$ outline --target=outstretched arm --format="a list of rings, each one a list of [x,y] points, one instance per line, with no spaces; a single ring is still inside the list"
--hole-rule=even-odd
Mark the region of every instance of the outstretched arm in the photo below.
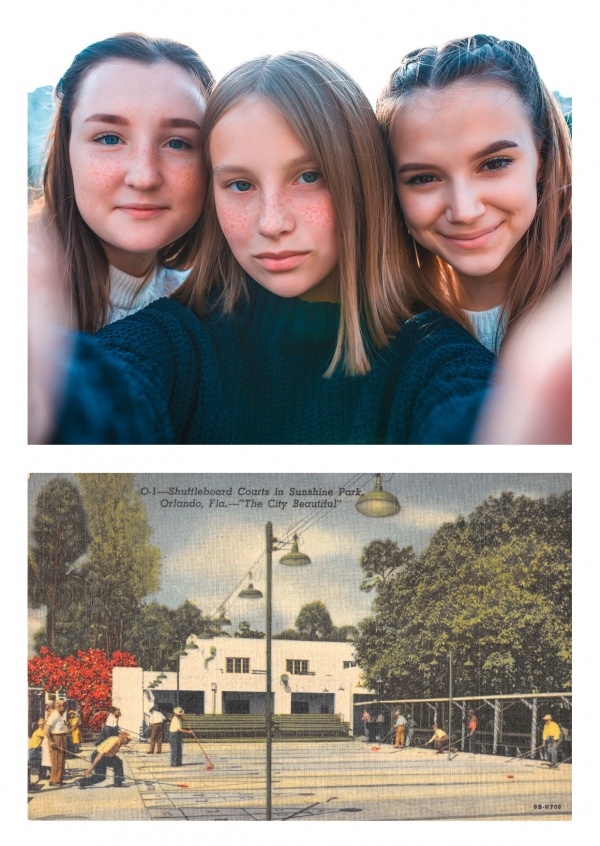
[[[205,371],[211,367],[212,348],[207,334],[195,316],[181,305],[170,300],[160,300],[125,319],[107,326],[94,336],[77,334],[72,358],[69,362],[65,395],[54,433],[55,443],[117,443],[130,444],[153,443],[186,443],[197,418],[210,415],[210,408],[204,409],[198,399],[208,391],[200,391],[201,382],[206,388]]]
[[[70,327],[69,307],[64,285],[65,264],[58,234],[43,210],[34,207],[29,213],[28,228],[28,442],[34,444],[45,443],[50,439],[64,387],[63,362],[71,356],[72,341],[67,331]]]
[[[495,382],[494,389],[485,408],[477,434],[477,442],[491,444],[570,444],[572,431],[572,330],[571,273],[569,269],[560,280],[556,290],[545,298],[538,308],[519,324],[501,352],[502,367]]]

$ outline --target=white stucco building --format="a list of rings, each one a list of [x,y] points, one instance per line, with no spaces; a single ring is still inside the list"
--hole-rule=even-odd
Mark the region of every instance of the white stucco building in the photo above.
[[[113,701],[122,711],[121,726],[137,732],[147,716],[153,701],[165,712],[178,702],[188,714],[264,714],[266,660],[264,639],[223,637],[204,640],[193,635],[188,638],[186,652],[179,660],[179,678],[176,672],[145,671],[141,668],[114,668],[113,673]],[[328,713],[337,714],[352,725],[355,696],[365,698],[369,691],[360,684],[360,670],[356,665],[353,645],[349,643],[282,640],[272,640],[272,682],[274,714]]]

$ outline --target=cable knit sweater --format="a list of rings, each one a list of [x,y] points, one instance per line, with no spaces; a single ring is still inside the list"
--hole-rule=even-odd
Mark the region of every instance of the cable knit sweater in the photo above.
[[[279,298],[251,281],[249,299],[229,317],[216,308],[203,320],[174,300],[162,299],[122,321],[107,326],[95,336],[78,335],[66,393],[55,437],[56,443],[351,444],[414,444],[467,443],[490,379],[495,359],[466,330],[439,314],[429,311],[405,323],[387,347],[373,355],[371,371],[367,375],[322,377],[333,354],[339,319],[339,305]]]

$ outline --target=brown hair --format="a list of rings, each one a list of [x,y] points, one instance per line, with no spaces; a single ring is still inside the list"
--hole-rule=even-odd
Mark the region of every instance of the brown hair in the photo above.
[[[391,164],[390,135],[394,118],[401,103],[417,90],[440,90],[462,79],[479,79],[504,84],[515,90],[522,102],[539,149],[541,165],[538,187],[538,204],[534,218],[521,243],[521,249],[503,305],[500,326],[505,322],[507,335],[519,319],[528,312],[554,284],[571,259],[571,175],[570,138],[567,123],[556,100],[541,80],[534,59],[528,51],[518,43],[485,35],[477,35],[451,41],[439,47],[433,46],[410,51],[391,75],[377,102],[377,115],[387,146],[389,159]],[[398,228],[409,259],[407,273],[422,305],[444,312],[471,330],[470,322],[457,300],[452,269],[444,260],[418,245],[419,268],[412,239],[402,223]],[[397,207],[402,221],[402,213],[398,203]]]
[[[397,319],[408,315],[401,274],[401,247],[395,234],[393,185],[374,113],[365,95],[345,71],[329,60],[308,52],[290,52],[276,56],[265,56],[243,63],[219,81],[208,102],[204,125],[206,160],[209,166],[209,186],[202,218],[202,246],[188,278],[174,296],[200,313],[206,311],[210,289],[219,289],[218,300],[226,312],[231,312],[240,299],[247,294],[246,276],[229,248],[218,223],[213,196],[209,149],[211,131],[226,112],[248,96],[265,98],[282,115],[313,157],[331,193],[336,215],[339,246],[339,279],[340,321],[336,349],[326,375],[330,375],[342,361],[348,374],[366,373],[370,368],[368,349],[385,345],[398,326]]]
[[[43,176],[43,204],[58,231],[64,248],[67,267],[67,287],[72,306],[76,328],[93,333],[106,322],[109,303],[109,263],[98,238],[82,219],[75,202],[73,180],[69,154],[69,146],[71,131],[71,117],[83,79],[91,68],[103,62],[114,59],[124,59],[149,64],[167,61],[181,67],[196,79],[203,93],[207,93],[214,82],[211,73],[195,51],[187,46],[171,40],[153,38],[137,33],[123,33],[90,45],[77,54],[55,89],[56,112],[50,137],[48,157]],[[174,242],[158,250],[158,262],[168,267],[181,268],[189,265],[198,248],[199,223],[197,221],[190,230]]]

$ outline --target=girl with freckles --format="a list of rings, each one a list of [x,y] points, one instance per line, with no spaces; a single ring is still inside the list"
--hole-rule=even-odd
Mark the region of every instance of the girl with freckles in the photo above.
[[[502,341],[554,286],[571,262],[571,167],[569,130],[556,100],[541,80],[531,54],[518,43],[480,34],[441,45],[415,50],[406,55],[387,83],[377,102],[377,116],[386,140],[400,207],[399,235],[408,258],[405,273],[421,307],[434,308],[463,324],[490,349],[497,352]]]
[[[395,233],[393,186],[377,121],[365,95],[339,66],[311,53],[299,52],[253,59],[227,74],[210,93],[204,123],[204,152],[209,172],[207,199],[200,223],[200,246],[188,278],[171,298],[163,299],[92,336],[77,337],[66,392],[53,437],[56,442],[300,444],[353,443],[468,443],[495,359],[461,325],[431,311],[412,318],[408,309],[413,294],[405,285],[403,248]]]
[[[63,293],[67,302],[72,326],[90,333],[172,292],[180,285],[198,248],[199,219],[206,191],[206,173],[201,150],[201,129],[207,93],[213,82],[212,74],[194,50],[180,43],[126,32],[88,46],[78,54],[57,85],[55,95],[57,106],[43,179],[43,196],[33,207],[31,240],[43,243],[43,234],[50,234],[51,248],[46,252],[47,262],[62,257]]]

